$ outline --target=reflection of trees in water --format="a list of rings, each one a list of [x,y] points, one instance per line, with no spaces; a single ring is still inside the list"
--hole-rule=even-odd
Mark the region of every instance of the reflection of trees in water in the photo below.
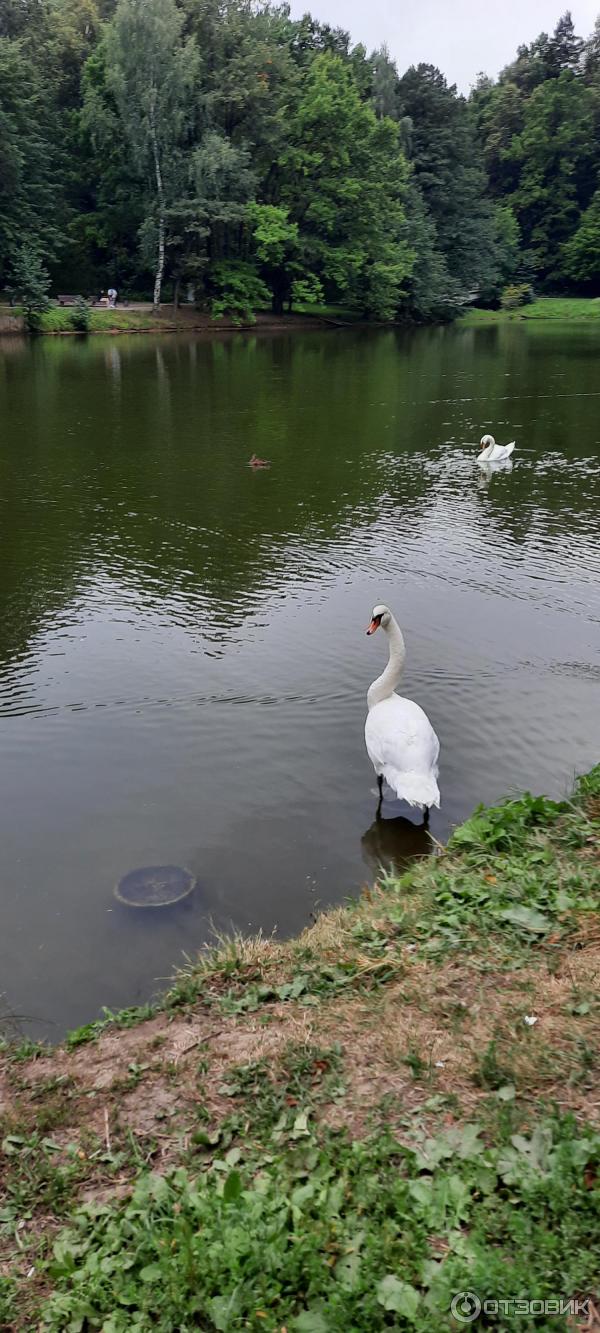
[[[486,494],[477,491],[475,457],[472,472],[426,469],[422,461],[448,434],[448,422],[456,419],[456,449],[465,425],[493,412],[535,416],[537,388],[547,394],[551,369],[516,329],[494,328],[374,334],[362,331],[208,339],[101,339],[47,339],[2,362],[0,411],[19,443],[2,478],[3,522],[0,538],[0,593],[8,610],[0,650],[6,658],[21,653],[44,619],[72,599],[77,589],[100,569],[135,588],[137,600],[155,603],[173,593],[231,606],[232,623],[239,623],[269,583],[286,577],[295,542],[310,550],[325,545],[327,557],[352,562],[356,531],[363,532],[365,551],[382,513],[393,511],[399,525],[426,526],[433,504],[447,509],[448,523],[486,524],[490,537],[522,545],[550,530],[553,538],[591,527],[598,510],[599,482],[578,467],[543,467],[543,459],[525,453],[509,478],[496,478]],[[563,435],[573,440],[596,399],[563,398]],[[596,371],[584,355],[564,365],[575,372],[583,393]],[[253,476],[245,465],[253,449],[274,459],[270,473]],[[525,422],[517,437],[526,440],[532,431]]]

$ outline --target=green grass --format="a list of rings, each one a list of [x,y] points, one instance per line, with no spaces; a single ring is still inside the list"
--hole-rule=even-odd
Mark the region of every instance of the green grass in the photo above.
[[[110,331],[114,329],[125,331],[146,330],[161,326],[148,312],[130,311],[122,308],[114,310],[103,309],[90,311],[90,331],[95,332]],[[52,307],[43,313],[41,320],[41,333],[50,333],[73,332],[72,307]]]
[[[499,962],[504,958],[512,966],[522,949],[528,954],[534,945],[576,932],[585,914],[598,911],[598,862],[592,854],[598,838],[598,819],[586,815],[585,800],[600,795],[600,764],[580,783],[572,801],[559,802],[526,794],[489,809],[481,807],[451,836],[446,855],[436,862],[425,862],[416,873],[387,881],[390,920],[394,923],[396,938],[408,937],[427,955],[442,955],[471,946],[485,953],[493,949]],[[410,891],[416,888],[419,896],[412,898]]]
[[[337,320],[347,323],[361,322],[362,317],[355,308],[332,304],[322,304],[299,303],[294,308],[293,313],[336,321]]]
[[[532,303],[511,311],[473,308],[466,311],[459,321],[460,326],[465,326],[526,320],[600,320],[600,299],[579,298],[541,297]]]
[[[115,310],[101,309],[90,309],[89,332],[134,331],[160,331],[163,327],[172,328],[176,323],[184,329],[192,327],[194,322],[189,319],[190,312],[186,307],[182,307],[182,315],[178,318],[170,312],[163,311],[157,319],[150,311],[136,311],[120,307]],[[70,333],[74,332],[72,316],[74,308],[53,306],[41,315],[41,332],[47,334]],[[357,318],[356,312],[340,307],[327,305],[319,306],[301,305],[292,313],[317,318],[338,319],[344,322],[356,322]],[[206,317],[198,316],[202,323],[206,323]],[[270,314],[270,310],[266,309],[261,314]],[[11,314],[20,314],[19,310],[15,309]]]
[[[285,1142],[254,1154],[234,1149],[194,1176],[181,1168],[167,1177],[145,1172],[126,1203],[83,1207],[55,1243],[47,1271],[55,1290],[42,1309],[43,1326],[54,1331],[100,1329],[107,1333],[160,1331],[264,1329],[266,1333],[341,1333],[411,1328],[424,1333],[450,1328],[451,1297],[466,1289],[481,1299],[584,1297],[594,1293],[600,1268],[600,1202],[597,1185],[586,1187],[600,1157],[600,1134],[581,1133],[572,1120],[551,1117],[520,1133],[505,1119],[498,1119],[494,1141],[472,1122],[431,1139],[421,1133],[409,1147],[383,1131],[358,1144],[329,1131],[318,1140],[307,1116],[297,1116]],[[534,1327],[528,1316],[509,1319],[514,1332]],[[564,1323],[536,1318],[535,1329],[566,1327]],[[506,1327],[502,1321],[490,1318],[488,1327]]]
[[[103,1018],[91,1022],[69,1032],[65,1040],[65,1045],[71,1049],[96,1039],[109,1027],[128,1029],[135,1026],[153,1017],[158,1009],[158,1004],[148,1003],[141,1006],[134,1006],[118,1011],[112,1011],[105,1007]]]
[[[69,1211],[74,1183],[81,1172],[80,1162],[73,1151],[65,1161],[59,1146],[53,1139],[41,1132],[27,1133],[20,1132],[21,1127],[17,1124],[10,1131],[5,1133],[1,1143],[3,1166],[3,1197],[0,1209],[0,1228],[13,1227],[32,1215],[35,1209],[41,1208],[60,1216]]]

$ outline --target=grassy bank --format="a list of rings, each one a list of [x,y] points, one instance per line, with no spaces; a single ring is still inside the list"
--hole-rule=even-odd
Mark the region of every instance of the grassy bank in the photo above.
[[[208,315],[184,305],[175,310],[172,306],[163,305],[158,314],[154,314],[151,305],[132,308],[119,307],[113,311],[106,308],[90,309],[88,332],[93,334],[148,333],[182,331],[204,331],[214,333],[244,329],[255,331],[285,328],[327,326],[335,321],[336,312],[334,308],[310,309],[300,310],[289,315],[276,316],[266,310],[257,311],[253,322],[246,324],[226,318],[213,319]],[[40,333],[48,335],[73,335],[78,332],[73,323],[73,307],[53,306],[40,315]],[[25,333],[23,316],[18,308],[0,307],[0,333]],[[336,318],[345,319],[345,312],[340,312]]]
[[[0,1058],[0,1103],[3,1115],[0,1169],[0,1328],[67,1330],[265,1330],[270,1333],[338,1333],[461,1328],[450,1313],[453,1294],[471,1290],[482,1300],[581,1301],[581,1326],[594,1329],[594,1303],[600,1296],[600,1096],[598,974],[600,970],[600,765],[562,803],[526,796],[477,813],[456,831],[447,848],[400,878],[385,877],[357,903],[325,915],[295,941],[235,940],[180,974],[156,1009],[132,1010],[78,1030],[57,1050],[8,1045]],[[516,1330],[577,1327],[563,1315],[512,1312],[487,1315],[477,1326]]]
[[[458,324],[465,326],[526,320],[535,320],[600,321],[600,299],[544,297],[536,300],[532,303],[511,311],[476,308],[469,309],[461,317]]]
[[[150,311],[129,310],[123,308],[114,310],[104,309],[90,310],[89,332],[136,331],[147,331],[156,326],[158,319],[162,325],[164,321],[162,316],[154,317]],[[73,309],[68,307],[52,307],[41,315],[41,333],[73,333]]]

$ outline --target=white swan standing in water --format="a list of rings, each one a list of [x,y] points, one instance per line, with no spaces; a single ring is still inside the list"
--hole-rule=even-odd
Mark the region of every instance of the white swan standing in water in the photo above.
[[[440,794],[437,782],[438,770],[439,740],[426,714],[414,701],[401,697],[394,692],[401,676],[405,658],[405,644],[399,625],[387,606],[379,605],[374,608],[367,635],[371,635],[381,626],[387,635],[389,646],[389,661],[384,671],[370,686],[367,697],[368,713],[365,725],[365,741],[368,754],[377,775],[379,790],[379,812],[382,804],[384,779],[397,796],[411,805],[423,807],[425,821],[429,816],[429,807],[440,805]]]
[[[498,445],[495,441],[493,435],[485,434],[480,441],[480,451],[477,462],[496,462],[501,460],[510,458],[515,448],[515,443],[514,441],[506,445]]]

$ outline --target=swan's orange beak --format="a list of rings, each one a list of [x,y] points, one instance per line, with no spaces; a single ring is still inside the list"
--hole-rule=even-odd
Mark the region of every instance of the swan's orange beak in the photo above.
[[[371,635],[379,628],[381,621],[378,619],[373,618],[366,632],[367,636]]]

